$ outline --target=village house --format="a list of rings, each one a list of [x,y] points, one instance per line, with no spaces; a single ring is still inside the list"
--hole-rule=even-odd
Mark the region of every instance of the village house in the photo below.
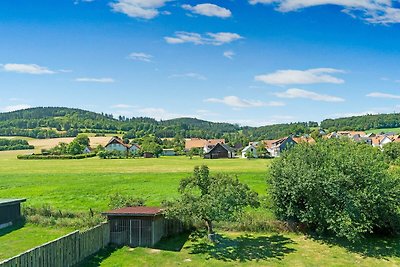
[[[287,137],[275,140],[265,140],[263,141],[266,148],[272,157],[279,157],[282,152],[297,144],[294,140],[292,136],[289,136]]]
[[[118,151],[124,153],[136,154],[139,152],[140,148],[138,145],[134,144],[133,145],[127,144],[124,143],[123,140],[116,136],[113,136],[110,141],[106,144],[105,149],[107,151]]]
[[[192,139],[186,139],[185,142],[185,151],[188,151],[193,148],[203,149],[206,146],[214,146],[219,143],[224,144],[225,144],[225,139],[211,139],[205,140],[207,139],[194,138],[190,138]]]
[[[250,145],[246,146],[242,151],[241,156],[243,158],[248,158],[248,154],[252,155],[253,158],[258,158],[257,149],[256,147],[252,145]]]
[[[212,159],[229,158],[233,158],[235,157],[235,153],[234,149],[225,144],[219,143],[215,144],[217,145],[211,146],[209,145],[204,147],[204,158],[207,159]]]

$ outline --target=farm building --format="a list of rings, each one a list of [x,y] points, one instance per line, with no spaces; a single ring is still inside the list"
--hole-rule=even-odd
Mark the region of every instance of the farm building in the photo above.
[[[197,138],[194,138],[190,139],[186,139],[185,144],[185,150],[188,151],[193,148],[203,148],[206,146],[214,146],[219,143],[224,144],[225,144],[225,139],[209,139],[209,140]]]
[[[182,224],[175,221],[173,222],[165,219],[162,208],[156,207],[144,207],[141,206],[137,207],[127,207],[106,212],[102,215],[106,215],[110,224],[110,242],[119,245],[127,245],[133,247],[153,247],[161,238],[170,234],[182,232],[183,229]]]
[[[242,158],[246,158],[248,157],[248,153],[252,153],[250,154],[255,158],[259,157],[258,156],[257,152],[257,148],[252,145],[249,145],[245,147],[242,151]]]
[[[210,159],[229,158],[233,158],[235,157],[235,153],[233,149],[227,145],[225,144],[218,143],[214,146],[205,146],[204,149],[204,158],[206,159]]]
[[[175,149],[163,149],[162,155],[165,156],[175,156],[176,154],[174,150]]]
[[[21,218],[21,203],[26,201],[26,199],[0,199],[0,229],[4,228],[8,226],[12,225],[13,222]]]

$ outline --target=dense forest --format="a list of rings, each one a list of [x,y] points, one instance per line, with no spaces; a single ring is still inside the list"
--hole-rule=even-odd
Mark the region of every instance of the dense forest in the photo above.
[[[242,127],[238,125],[226,123],[218,123],[201,120],[193,118],[182,118],[160,121],[151,118],[139,117],[127,118],[122,116],[115,118],[109,114],[103,114],[83,110],[60,107],[39,107],[5,113],[0,113],[0,136],[24,136],[38,138],[74,137],[81,133],[96,133],[100,134],[111,133],[123,133],[125,138],[141,138],[149,135],[153,135],[159,138],[170,138],[174,137],[189,138],[193,137],[204,138],[225,138],[231,143],[246,143],[250,140],[275,139],[292,134],[297,134],[310,133],[312,127],[319,126],[316,122],[284,124],[258,127]]]
[[[327,119],[321,122],[321,127],[325,129],[329,129],[330,131],[343,130],[359,130],[363,131],[371,129],[390,128],[395,128],[400,127],[400,114],[393,113],[391,114],[368,115],[334,119]]]

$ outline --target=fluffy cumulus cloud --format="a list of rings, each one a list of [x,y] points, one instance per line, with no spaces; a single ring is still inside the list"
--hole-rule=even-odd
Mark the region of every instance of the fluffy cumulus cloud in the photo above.
[[[315,101],[334,102],[341,102],[345,101],[344,99],[339,97],[328,95],[323,94],[319,94],[315,92],[300,89],[294,88],[287,90],[283,92],[278,92],[274,94],[276,96],[282,98],[290,98],[294,99],[295,98],[310,99]]]
[[[81,77],[83,78],[78,78],[74,80],[77,82],[84,82],[101,83],[114,83],[115,81],[114,79],[110,78],[95,78],[85,77]]]
[[[25,64],[7,63],[9,64],[0,65],[0,68],[4,71],[9,72],[22,73],[39,75],[42,74],[53,74],[57,72],[52,70],[51,70],[46,67],[41,66],[34,64]]]
[[[367,94],[367,97],[381,98],[396,99],[400,99],[400,95],[389,94],[387,93],[377,92],[374,92]]]
[[[337,73],[343,73],[344,71],[336,69],[330,68],[316,68],[318,69],[298,70],[279,70],[273,73],[255,76],[255,80],[274,85],[304,84],[330,83],[335,84],[341,84],[345,81],[332,75],[332,74]]]
[[[163,7],[167,3],[172,0],[117,0],[117,1],[110,3],[110,5],[113,11],[125,14],[130,17],[137,18],[148,19],[152,19],[160,14],[159,8]]]
[[[211,17],[230,18],[232,14],[230,10],[219,6],[214,4],[206,3],[202,4],[200,4],[193,6],[187,4],[183,5],[182,6],[183,9],[190,11],[195,14],[197,14]]]
[[[129,58],[133,60],[147,62],[151,62],[153,57],[152,55],[141,52],[134,52],[129,55]]]
[[[255,100],[250,100],[242,99],[236,96],[227,96],[221,99],[215,98],[209,98],[204,100],[205,102],[216,103],[221,103],[231,107],[238,108],[250,108],[254,107],[271,106],[284,106],[285,104],[281,102],[270,102],[266,103],[261,101]]]
[[[249,4],[271,4],[275,5],[277,10],[281,12],[288,12],[316,6],[327,5],[335,5],[343,7],[343,12],[355,17],[361,18],[370,23],[378,23],[383,24],[396,23],[400,23],[400,8],[396,7],[396,4],[398,7],[398,0],[249,0]]]
[[[207,33],[204,35],[198,33],[178,31],[173,37],[164,37],[165,41],[170,44],[174,44],[191,43],[198,45],[214,45],[216,46],[226,44],[244,38],[236,33],[225,32],[213,33]]]

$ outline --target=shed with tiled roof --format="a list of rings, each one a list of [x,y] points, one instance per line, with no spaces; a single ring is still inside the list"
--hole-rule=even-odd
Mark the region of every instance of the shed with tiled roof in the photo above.
[[[163,236],[181,232],[183,228],[181,223],[177,221],[166,220],[163,213],[163,209],[159,207],[153,207],[138,206],[134,207],[126,207],[108,211],[103,213],[107,218],[110,224],[110,242],[119,245],[127,245],[133,247],[153,247]]]

